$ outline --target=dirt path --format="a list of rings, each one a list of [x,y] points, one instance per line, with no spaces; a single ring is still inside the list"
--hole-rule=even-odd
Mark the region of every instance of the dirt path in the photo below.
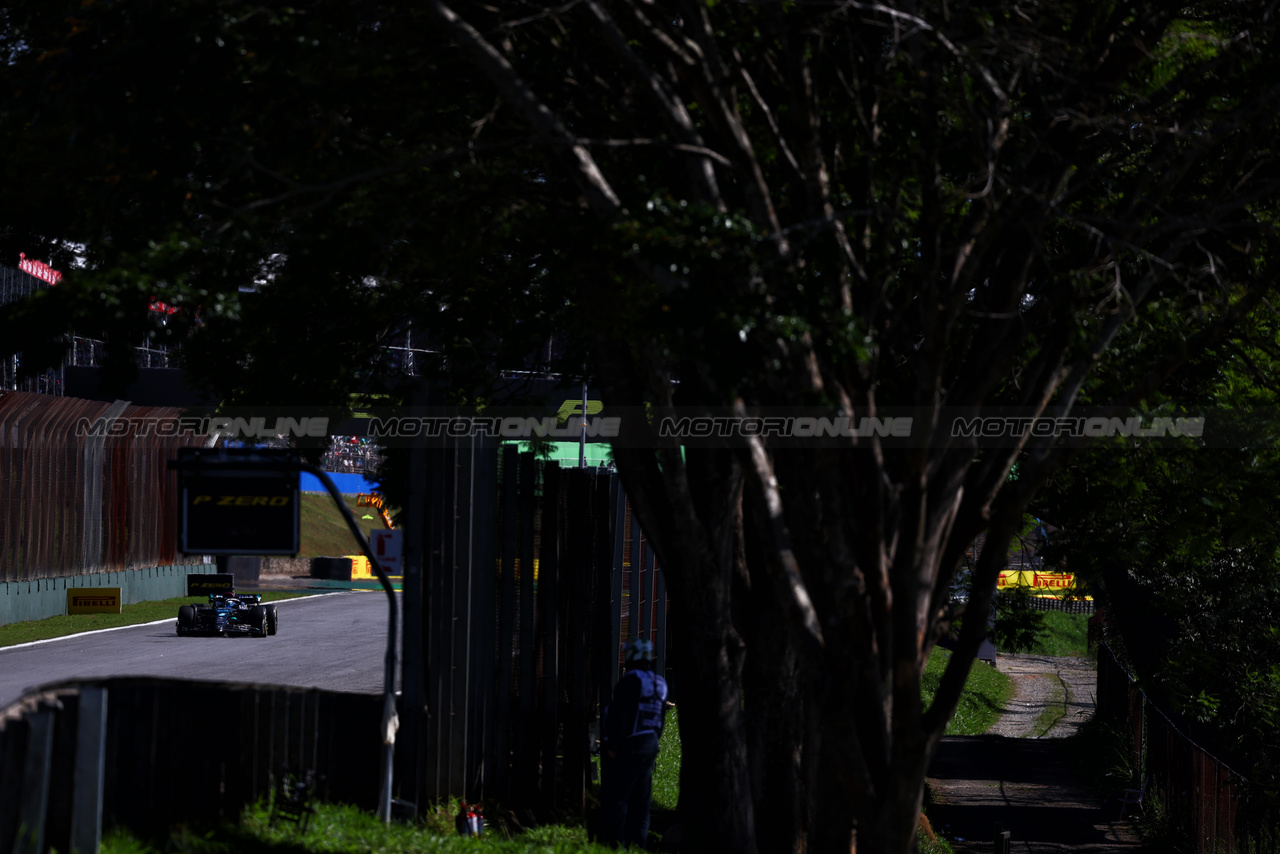
[[[1067,739],[1092,712],[1095,680],[1090,660],[1024,655],[999,657],[998,667],[1014,679],[1014,694],[999,722],[988,735],[944,738],[929,773],[935,802],[928,810],[934,827],[952,839],[957,854],[990,854],[997,825],[1011,832],[1012,851],[1021,854],[1103,854],[1107,852],[1139,852],[1143,849],[1128,823],[1117,818],[1118,804],[1102,804],[1080,778]],[[1040,715],[1047,709],[1052,713],[1042,720]]]
[[[1093,711],[1096,680],[1094,665],[1089,659],[1030,655],[999,655],[998,668],[1012,678],[1015,692],[1008,706],[989,734],[1018,738],[1063,738],[1072,735]],[[1047,722],[1039,719],[1047,709],[1050,713]],[[1052,722],[1052,727],[1046,729],[1046,723]]]

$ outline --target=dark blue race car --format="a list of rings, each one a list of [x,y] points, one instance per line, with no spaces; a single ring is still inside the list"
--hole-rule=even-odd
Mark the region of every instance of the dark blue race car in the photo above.
[[[278,620],[275,605],[262,605],[260,595],[228,594],[211,594],[207,605],[183,605],[178,609],[177,635],[223,636],[246,635],[252,637],[265,637],[277,633]]]

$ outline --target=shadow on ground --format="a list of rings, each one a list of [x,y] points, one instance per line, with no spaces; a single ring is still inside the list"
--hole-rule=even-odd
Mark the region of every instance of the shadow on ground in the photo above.
[[[1081,854],[1102,854],[1106,852],[1139,852],[1143,849],[1127,823],[1118,819],[1119,803],[1102,804],[1082,782],[1071,753],[1073,742],[1067,739],[1020,739],[997,736],[958,736],[945,738],[937,750],[929,775],[936,802],[927,809],[933,827],[955,841],[956,852],[989,852],[998,826],[1011,832],[1012,852],[1077,852]]]

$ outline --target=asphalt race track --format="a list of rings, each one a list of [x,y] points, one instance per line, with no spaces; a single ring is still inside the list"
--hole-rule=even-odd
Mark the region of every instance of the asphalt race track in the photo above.
[[[301,686],[380,695],[383,687],[388,608],[385,592],[351,592],[278,601],[279,632],[272,637],[178,637],[175,618],[161,623],[88,634],[0,650],[0,709],[21,698],[29,689],[74,678],[140,675]]]

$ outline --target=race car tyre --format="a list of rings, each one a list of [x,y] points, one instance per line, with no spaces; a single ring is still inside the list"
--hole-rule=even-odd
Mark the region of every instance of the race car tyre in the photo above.
[[[257,637],[266,637],[268,633],[268,620],[267,609],[263,606],[259,605],[252,608],[252,619],[251,624]]]
[[[278,628],[278,619],[276,606],[272,605],[267,607],[267,631],[268,635],[276,635]]]
[[[179,635],[183,630],[192,628],[194,624],[194,607],[185,604],[178,609],[177,628]]]

